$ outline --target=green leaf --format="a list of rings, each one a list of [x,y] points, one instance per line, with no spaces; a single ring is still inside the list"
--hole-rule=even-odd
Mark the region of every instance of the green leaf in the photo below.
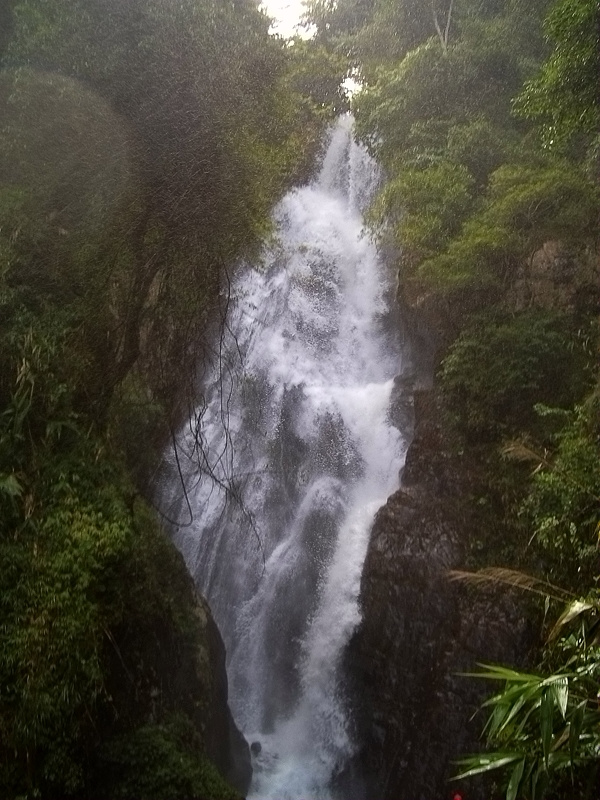
[[[557,705],[563,718],[566,719],[566,715],[569,693],[569,683],[567,677],[562,677],[557,680],[552,687],[552,691],[556,705]]]
[[[14,474],[7,475],[5,474],[0,474],[0,492],[10,497],[17,497],[22,494],[23,488],[17,479]]]
[[[569,738],[569,749],[571,764],[573,764],[579,739],[582,729],[587,702],[585,699],[576,707],[570,719]]]
[[[468,677],[476,677],[490,679],[504,680],[521,683],[526,682],[539,681],[539,676],[534,674],[521,672],[499,665],[495,665],[480,663],[477,665],[483,669],[478,673],[463,673]]]
[[[502,722],[498,729],[498,733],[500,733],[507,728],[507,727],[513,720],[521,710],[529,698],[526,692],[520,696],[512,706],[507,709],[508,712]]]
[[[567,724],[563,729],[561,733],[556,735],[553,741],[552,748],[553,753],[559,750],[565,742],[569,739],[570,731],[570,726]]]
[[[552,723],[553,719],[554,699],[551,690],[546,690],[543,695],[541,703],[540,715],[540,719],[542,746],[545,764],[547,769],[548,763],[548,759],[550,752],[552,739],[553,729]]]
[[[458,780],[498,769],[514,762],[522,758],[521,753],[488,753],[484,755],[480,755],[458,762],[460,765],[469,767],[465,772],[453,777],[453,780]]]
[[[532,796],[532,800],[542,800],[542,799],[546,793],[550,779],[543,763],[538,770],[536,778],[535,795]]]
[[[515,767],[511,775],[507,789],[506,800],[516,800],[517,794],[522,778],[525,765],[525,759],[523,758]]]
[[[510,704],[498,702],[495,706],[486,726],[484,730],[490,738],[494,737],[503,727],[507,716],[511,710]]]
[[[549,777],[547,772],[545,766],[541,764],[532,783],[532,800],[542,800],[546,792],[549,782]]]

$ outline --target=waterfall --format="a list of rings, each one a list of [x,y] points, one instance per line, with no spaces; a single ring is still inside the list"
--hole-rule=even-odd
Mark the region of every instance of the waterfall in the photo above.
[[[254,778],[249,797],[258,800],[325,800],[335,797],[335,781],[353,753],[354,743],[340,672],[341,654],[359,620],[358,593],[373,515],[398,485],[406,447],[406,432],[394,426],[392,407],[405,358],[389,299],[394,295],[390,276],[363,224],[362,213],[377,183],[377,169],[364,150],[353,142],[350,117],[343,117],[334,129],[319,172],[312,184],[290,191],[273,212],[277,236],[266,248],[259,264],[240,269],[232,285],[227,323],[218,344],[219,363],[201,388],[204,401],[179,439],[178,470],[186,482],[186,498],[181,497],[181,480],[171,479],[164,491],[163,506],[181,521],[172,535],[199,587],[207,597],[226,644],[230,707],[247,740],[262,745],[253,757]]]

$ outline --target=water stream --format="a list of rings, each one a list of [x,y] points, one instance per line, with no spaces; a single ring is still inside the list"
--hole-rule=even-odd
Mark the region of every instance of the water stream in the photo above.
[[[241,268],[232,285],[227,328],[220,340],[218,364],[201,388],[204,401],[180,438],[179,464],[187,485],[187,501],[176,478],[165,491],[165,503],[181,522],[173,534],[199,587],[207,597],[226,644],[230,703],[236,722],[250,742],[259,742],[262,750],[253,757],[254,777],[249,797],[256,800],[328,800],[335,797],[335,783],[355,748],[339,667],[343,650],[359,620],[358,595],[361,572],[375,512],[398,486],[408,433],[395,427],[392,409],[406,360],[397,323],[390,308],[392,277],[363,227],[362,213],[377,182],[377,169],[365,152],[352,141],[350,118],[345,117],[334,129],[315,181],[288,194],[273,212],[278,236],[265,250],[260,264]]]

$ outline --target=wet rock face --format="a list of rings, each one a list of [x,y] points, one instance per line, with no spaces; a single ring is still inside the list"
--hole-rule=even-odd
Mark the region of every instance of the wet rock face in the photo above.
[[[204,598],[196,594],[196,615],[199,627],[203,632],[203,646],[198,646],[194,658],[183,662],[176,677],[177,683],[187,695],[187,700],[184,704],[203,733],[207,755],[233,787],[244,796],[250,785],[252,773],[249,745],[235,724],[228,703],[228,688],[225,662],[226,652],[220,633]]]
[[[390,498],[375,520],[361,584],[363,620],[350,645],[346,660],[350,694],[354,698],[358,739],[361,744],[358,760],[367,780],[366,796],[387,800],[427,800],[450,797],[461,787],[447,782],[456,769],[452,762],[466,753],[477,749],[483,717],[470,721],[488,687],[457,673],[475,670],[477,661],[521,662],[530,642],[526,623],[511,599],[499,592],[485,594],[449,580],[448,570],[461,567],[472,522],[468,506],[469,471],[449,454],[434,397],[429,391],[417,393],[415,400],[415,437],[408,454],[402,489]],[[465,796],[472,800],[486,795],[471,781],[465,788]]]
[[[190,723],[190,747],[198,757],[206,756],[242,797],[247,791],[252,775],[249,746],[235,725],[229,708],[224,644],[207,603],[196,591],[180,554],[165,540],[157,537],[157,570],[137,585],[143,587],[145,603],[133,594],[138,603],[120,625],[114,627],[106,652],[106,692],[112,701],[113,715],[101,718],[100,741],[131,736],[135,746],[135,733],[147,726],[171,725],[174,720]],[[95,781],[101,788],[100,797],[110,797],[118,795],[130,769],[138,770],[138,761],[106,761],[100,751]]]

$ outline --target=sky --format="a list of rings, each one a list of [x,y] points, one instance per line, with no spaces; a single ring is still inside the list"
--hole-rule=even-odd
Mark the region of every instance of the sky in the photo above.
[[[298,24],[304,11],[304,7],[303,0],[263,0],[262,5],[267,14],[277,20],[277,24],[273,26],[273,31],[285,37],[291,36],[295,34],[294,26]]]

